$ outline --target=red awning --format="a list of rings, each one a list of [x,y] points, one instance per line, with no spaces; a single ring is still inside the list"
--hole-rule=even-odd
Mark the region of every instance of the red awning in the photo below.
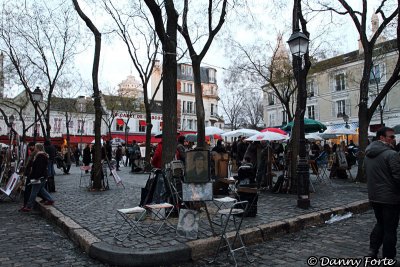
[[[125,124],[123,119],[117,119],[117,125],[122,126]]]
[[[146,121],[142,120],[140,120],[139,123],[140,126],[146,126]]]

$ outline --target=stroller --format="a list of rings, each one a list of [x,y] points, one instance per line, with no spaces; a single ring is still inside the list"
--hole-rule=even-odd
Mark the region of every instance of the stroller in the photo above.
[[[251,184],[255,183],[256,174],[254,169],[253,164],[249,163],[243,163],[238,169],[238,174],[237,178],[235,177],[238,180],[239,184]]]

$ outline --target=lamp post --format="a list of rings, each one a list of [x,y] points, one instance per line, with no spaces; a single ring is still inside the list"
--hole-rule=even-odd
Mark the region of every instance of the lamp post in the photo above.
[[[34,102],[35,113],[34,126],[34,131],[33,142],[36,142],[37,136],[37,118],[38,114],[37,110],[38,108],[38,104],[43,98],[43,94],[40,89],[41,88],[37,87],[36,88],[32,93],[32,98]]]
[[[297,193],[298,197],[297,202],[297,207],[304,209],[310,208],[309,187],[309,168],[308,161],[306,157],[305,128],[304,130],[304,116],[307,98],[307,93],[305,84],[306,74],[302,70],[302,56],[308,52],[309,38],[303,33],[299,29],[295,29],[287,42],[288,42],[290,49],[296,68],[295,73],[298,89],[296,118],[299,125],[299,143],[298,160],[296,172],[297,178]]]
[[[348,129],[350,128],[348,122],[349,120],[349,116],[347,114],[343,113],[343,119],[345,123],[345,128]],[[346,134],[346,144],[347,146],[349,142],[348,139],[348,134]]]

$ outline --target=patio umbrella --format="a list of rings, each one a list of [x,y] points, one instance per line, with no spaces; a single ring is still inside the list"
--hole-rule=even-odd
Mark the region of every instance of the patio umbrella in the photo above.
[[[273,132],[262,132],[258,134],[256,134],[244,140],[249,141],[280,141],[287,140],[288,138],[288,136]]]
[[[197,142],[197,134],[186,134],[185,137],[185,141],[190,142]]]
[[[306,134],[305,137],[307,140],[312,141],[323,141],[324,139],[317,133],[308,133],[310,134]]]
[[[260,131],[262,132],[266,132],[266,131],[279,133],[284,135],[288,135],[286,134],[288,133],[283,130],[278,128],[266,128]]]
[[[103,145],[104,141],[105,140],[101,139],[101,145]],[[90,143],[93,144],[95,143],[95,139]]]
[[[243,128],[245,129],[239,129],[232,131],[226,132],[220,135],[223,137],[233,137],[244,136],[249,137],[255,134],[260,133],[259,131],[252,129],[247,129]]]
[[[120,138],[115,138],[110,141],[111,143],[111,145],[121,145],[125,144],[125,140],[124,140]]]
[[[221,135],[225,131],[217,127],[213,126],[207,126],[209,127],[205,127],[205,135],[207,136],[211,136],[217,134],[217,135]]]
[[[304,120],[304,124],[305,132],[307,133],[318,132],[322,132],[326,130],[327,128],[325,125],[318,121],[306,118]],[[291,131],[292,127],[293,127],[294,121],[291,122],[281,128],[282,130],[287,131]]]
[[[153,135],[154,135],[155,138],[162,138],[162,131],[156,131],[151,133]],[[177,136],[178,135],[181,133],[177,132]]]
[[[355,130],[343,127],[341,127],[337,129],[328,129],[323,132],[325,134],[344,135],[352,135],[357,134],[357,131]]]

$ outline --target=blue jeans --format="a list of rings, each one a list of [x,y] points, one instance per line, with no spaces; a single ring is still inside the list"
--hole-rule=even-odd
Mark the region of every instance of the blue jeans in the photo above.
[[[49,193],[48,193],[44,187],[46,182],[46,179],[40,179],[41,183],[39,184],[31,184],[31,193],[28,202],[27,207],[29,208],[33,208],[35,201],[35,200],[37,196],[39,192],[43,198],[48,201],[53,201],[53,199]]]

